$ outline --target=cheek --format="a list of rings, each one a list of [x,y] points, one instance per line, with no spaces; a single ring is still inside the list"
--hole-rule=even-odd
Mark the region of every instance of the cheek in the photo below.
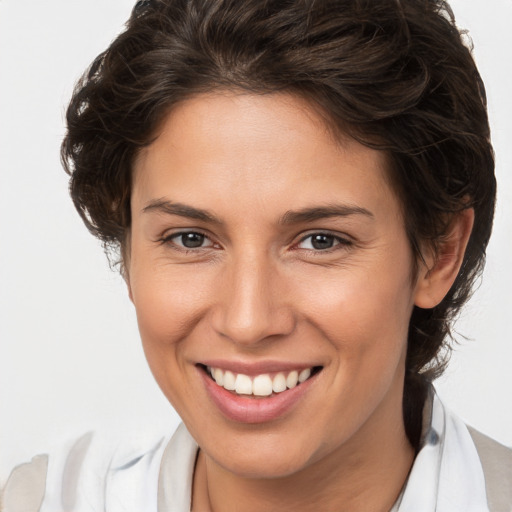
[[[187,384],[191,367],[187,363],[186,352],[187,344],[185,340],[194,330],[204,309],[205,297],[204,289],[206,282],[193,275],[188,276],[183,271],[171,272],[167,269],[158,268],[153,265],[146,265],[144,269],[152,269],[152,271],[135,272],[133,276],[133,297],[143,349],[149,366],[157,383],[168,400],[183,418],[187,419],[187,403],[194,403],[192,391]]]
[[[165,387],[165,382],[184,369],[184,359],[181,355],[184,347],[184,341],[195,328],[207,307],[208,295],[207,291],[211,284],[206,276],[196,272],[189,272],[182,268],[172,269],[168,266],[149,263],[133,267],[131,275],[133,300],[136,311],[140,334],[147,360],[154,375],[161,387]]]
[[[413,290],[408,277],[396,276],[391,274],[385,275],[355,269],[342,271],[337,275],[315,276],[315,280],[303,279],[301,285],[294,290],[297,300],[302,303],[299,309],[332,338],[358,338],[366,332],[385,333],[407,332],[413,301]]]
[[[391,253],[394,258],[383,258],[375,265],[355,265],[350,268],[343,268],[335,275],[326,272],[323,276],[317,273],[314,280],[306,275],[300,288],[295,288],[295,294],[302,299],[301,310],[308,319],[308,324],[313,325],[322,332],[324,340],[329,342],[331,352],[340,370],[333,378],[346,384],[351,383],[350,388],[360,390],[362,394],[372,386],[384,385],[394,377],[405,355],[409,323],[413,305],[413,290],[408,269],[411,263],[408,247],[404,245],[404,250]]]
[[[133,300],[141,330],[151,338],[159,338],[162,343],[173,343],[179,340],[179,334],[187,328],[201,312],[207,295],[206,291],[209,286],[209,277],[203,273],[189,271],[182,267],[174,267],[151,260],[150,262],[142,262],[133,268],[131,280]]]

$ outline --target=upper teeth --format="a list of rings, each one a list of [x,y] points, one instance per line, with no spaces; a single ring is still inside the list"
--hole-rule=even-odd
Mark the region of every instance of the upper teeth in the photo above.
[[[263,374],[252,377],[241,373],[235,374],[228,370],[225,371],[219,368],[207,367],[208,371],[219,386],[221,386],[230,391],[234,391],[238,394],[261,396],[268,396],[273,393],[280,393],[284,391],[295,387],[309,378],[311,374],[311,368],[307,368],[300,371],[294,370],[286,374],[282,372],[276,374],[273,378],[268,374]]]

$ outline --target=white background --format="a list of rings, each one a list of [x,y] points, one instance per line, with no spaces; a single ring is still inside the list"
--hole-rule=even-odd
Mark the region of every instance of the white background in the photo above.
[[[133,5],[131,0],[0,0],[0,478],[4,478],[8,467],[54,445],[90,430],[121,431],[128,435],[174,429],[178,419],[155,384],[145,363],[138,336],[134,312],[128,299],[122,279],[108,267],[99,243],[86,232],[67,195],[67,178],[59,164],[59,145],[64,133],[63,112],[74,82],[94,57],[105,48],[122,27]],[[446,403],[469,423],[506,444],[512,445],[512,331],[511,314],[512,298],[512,66],[511,0],[459,0],[451,2],[460,27],[468,28],[475,45],[475,56],[487,87],[497,166],[499,197],[494,236],[489,249],[488,264],[483,282],[458,325],[458,331],[469,337],[456,348],[448,373],[437,386]]]

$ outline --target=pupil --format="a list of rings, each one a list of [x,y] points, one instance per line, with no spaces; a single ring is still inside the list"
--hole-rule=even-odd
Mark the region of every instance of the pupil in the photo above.
[[[204,241],[204,235],[197,233],[187,233],[182,235],[182,242],[185,248],[194,248],[201,247]]]
[[[318,235],[314,235],[312,238],[312,246],[316,249],[322,250],[323,249],[328,249],[332,247],[333,247],[334,240],[333,236],[329,235],[319,234]]]

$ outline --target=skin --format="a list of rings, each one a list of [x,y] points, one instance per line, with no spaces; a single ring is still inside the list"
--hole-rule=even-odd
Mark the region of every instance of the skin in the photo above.
[[[302,100],[289,95],[256,95],[222,92],[194,97],[176,106],[163,123],[155,141],[139,153],[135,163],[132,199],[132,224],[126,268],[130,296],[135,306],[145,353],[156,380],[201,447],[194,476],[193,503],[194,511],[388,511],[398,497],[415,455],[406,437],[402,417],[402,399],[408,324],[414,304],[430,308],[443,298],[456,275],[473,220],[470,210],[455,220],[438,259],[430,255],[412,280],[413,257],[405,232],[400,203],[388,181],[386,155],[347,138],[335,140],[316,112]],[[197,363],[209,359],[251,362],[273,360],[323,367],[297,405],[275,420],[249,425],[227,419],[209,398]],[[313,208],[333,208],[345,208],[344,214],[308,218],[289,214]],[[201,246],[187,250],[183,245],[182,232],[205,234]],[[191,218],[189,210],[172,211],[177,203],[209,212],[210,218]],[[321,233],[334,245],[327,249],[315,249],[310,235]]]

